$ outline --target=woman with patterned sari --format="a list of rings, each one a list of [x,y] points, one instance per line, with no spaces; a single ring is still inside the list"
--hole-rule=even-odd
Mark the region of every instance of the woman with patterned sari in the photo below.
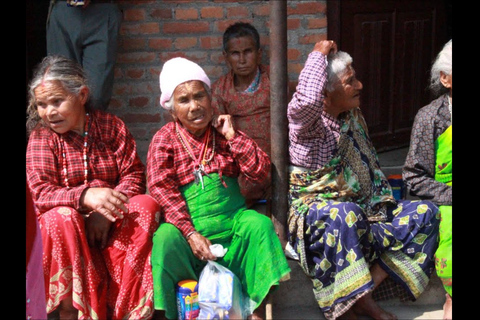
[[[444,45],[432,66],[430,82],[430,88],[435,98],[430,103],[419,110],[415,118],[412,129],[410,147],[403,170],[403,176],[410,194],[433,202],[438,205],[441,218],[440,227],[440,243],[435,255],[435,263],[437,275],[441,280],[446,292],[446,300],[444,306],[444,319],[452,319],[452,84],[452,39]]]
[[[31,191],[41,232],[43,248],[43,262],[46,297],[46,310],[49,314],[58,313],[59,319],[150,319],[153,314],[153,287],[150,262],[152,236],[158,225],[159,207],[153,198],[144,194],[146,190],[145,167],[137,154],[135,141],[125,125],[118,117],[90,107],[90,91],[84,71],[78,63],[60,56],[47,56],[38,66],[29,85],[28,122],[29,136],[26,158],[27,181]]]
[[[246,207],[237,179],[240,173],[255,182],[266,178],[270,169],[270,159],[254,141],[242,132],[234,129],[230,115],[214,115],[211,105],[210,80],[198,64],[183,58],[174,58],[165,62],[160,75],[161,105],[170,112],[174,120],[159,129],[152,139],[147,156],[147,182],[150,193],[161,205],[164,215],[161,223],[153,238],[152,264],[156,318],[177,319],[175,287],[179,281],[189,279],[197,280],[208,260],[213,260],[231,270],[240,280],[244,295],[248,296],[247,313],[249,319],[263,319],[265,297],[273,289],[278,288],[279,282],[288,278],[290,270],[272,222],[268,217]],[[227,251],[225,255],[217,258],[210,250],[212,244],[221,244]]]
[[[288,108],[290,150],[290,179],[288,229],[288,241],[299,257],[299,262],[306,274],[312,279],[314,294],[319,306],[327,319],[355,319],[360,315],[366,315],[376,319],[398,319],[395,315],[382,309],[376,302],[373,293],[383,289],[388,298],[402,291],[413,300],[419,297],[426,287],[434,267],[433,255],[437,247],[438,226],[437,207],[428,201],[395,201],[388,181],[380,168],[376,152],[368,135],[368,129],[359,107],[362,84],[356,77],[350,54],[338,50],[334,41],[323,40],[315,44],[299,77],[299,82]],[[387,285],[391,286],[391,291],[386,290]]]

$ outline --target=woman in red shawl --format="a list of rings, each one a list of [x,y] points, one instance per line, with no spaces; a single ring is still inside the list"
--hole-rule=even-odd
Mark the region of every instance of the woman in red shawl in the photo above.
[[[230,70],[212,84],[212,106],[217,114],[231,114],[235,128],[245,133],[254,140],[263,151],[270,157],[271,153],[270,122],[270,90],[269,67],[261,63],[262,57],[262,51],[259,34],[255,27],[249,23],[243,22],[238,22],[228,26],[223,35],[223,55]],[[271,173],[261,183],[253,183],[242,174],[238,177],[242,194],[245,196],[248,208],[260,200],[271,200]]]
[[[76,62],[60,56],[48,56],[39,64],[30,83],[27,127],[29,132],[26,160],[27,178],[32,194],[41,231],[44,255],[43,263],[47,302],[46,309],[49,314],[57,310],[60,319],[149,319],[153,314],[153,288],[150,262],[151,238],[158,225],[159,207],[154,199],[146,194],[145,168],[137,153],[135,141],[123,122],[116,116],[90,108],[90,91],[83,69]]]

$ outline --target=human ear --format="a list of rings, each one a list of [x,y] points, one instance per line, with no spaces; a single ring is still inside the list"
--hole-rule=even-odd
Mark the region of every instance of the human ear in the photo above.
[[[452,76],[445,73],[441,71],[440,74],[440,81],[444,87],[450,89],[452,86]]]
[[[80,101],[81,99],[82,104],[85,104],[87,102],[89,95],[89,88],[85,86],[84,86],[80,89],[79,96]]]
[[[175,122],[178,120],[178,116],[177,118],[176,113],[173,107],[170,111],[169,109],[169,113],[171,117],[172,117]]]

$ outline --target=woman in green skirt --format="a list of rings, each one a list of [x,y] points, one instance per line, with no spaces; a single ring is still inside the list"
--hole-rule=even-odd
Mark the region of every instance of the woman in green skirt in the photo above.
[[[208,260],[214,260],[232,271],[240,280],[244,295],[248,296],[248,319],[264,319],[264,297],[283,280],[288,279],[290,270],[272,222],[268,217],[246,207],[244,198],[240,192],[237,178],[241,172],[253,183],[263,181],[268,175],[271,163],[268,155],[250,138],[242,132],[234,129],[230,115],[214,115],[211,105],[210,81],[201,66],[184,58],[173,58],[165,63],[160,74],[161,106],[169,111],[174,121],[168,123],[156,132],[150,144],[147,159],[147,177],[149,192],[161,204],[163,211],[163,220],[153,237],[152,262],[156,316],[171,319],[177,318],[175,287],[179,281],[189,279],[197,280]],[[209,250],[212,244],[221,244],[228,252],[219,259]]]
[[[440,239],[439,246],[435,255],[435,265],[437,274],[441,280],[446,291],[446,301],[444,305],[444,319],[452,319],[452,40],[446,43],[436,59],[432,67],[430,88],[436,98],[429,104],[420,109],[415,118],[412,130],[410,147],[403,171],[403,176],[411,195],[430,200],[439,206],[441,220],[439,229]]]

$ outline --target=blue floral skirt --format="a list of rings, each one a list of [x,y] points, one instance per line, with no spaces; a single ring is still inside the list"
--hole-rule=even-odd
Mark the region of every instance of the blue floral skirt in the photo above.
[[[379,263],[394,281],[402,286],[414,300],[423,292],[434,269],[434,255],[438,245],[438,229],[439,225],[438,208],[429,201],[412,201],[406,200],[398,201],[397,205],[389,205],[387,209],[387,220],[382,222],[370,222],[361,208],[353,202],[339,202],[331,200],[316,200],[306,204],[302,203],[303,212],[295,212],[295,206],[291,207],[291,212],[304,217],[295,220],[297,224],[296,230],[304,232],[289,235],[289,240],[298,253],[303,270],[312,278],[315,298],[327,319],[335,319],[350,307],[362,296],[373,289],[374,284],[369,269],[372,264]]]

